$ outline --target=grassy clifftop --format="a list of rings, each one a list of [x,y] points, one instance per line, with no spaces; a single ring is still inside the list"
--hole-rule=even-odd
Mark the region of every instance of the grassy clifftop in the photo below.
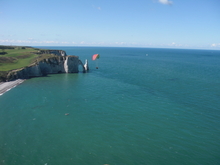
[[[28,66],[35,62],[38,58],[38,61],[53,56],[52,54],[42,54],[40,50],[41,49],[38,49],[30,47],[12,46],[1,46],[0,44],[0,81],[5,81],[3,80],[5,76],[8,72],[12,70],[22,68],[26,66]]]
[[[11,46],[12,47],[6,46],[0,46],[0,71],[9,71],[15,69],[21,68],[30,65],[32,62],[33,64],[34,59],[38,58],[41,54],[37,53],[39,52],[39,49],[36,49],[31,47],[27,47]],[[4,49],[4,48],[8,48],[9,49]]]

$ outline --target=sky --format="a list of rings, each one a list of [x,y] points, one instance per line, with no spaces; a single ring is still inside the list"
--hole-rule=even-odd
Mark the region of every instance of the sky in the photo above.
[[[220,50],[220,0],[38,0],[34,1],[28,0],[0,0],[0,45],[50,46],[98,46],[121,47],[139,47],[162,48],[211,49],[215,49]]]

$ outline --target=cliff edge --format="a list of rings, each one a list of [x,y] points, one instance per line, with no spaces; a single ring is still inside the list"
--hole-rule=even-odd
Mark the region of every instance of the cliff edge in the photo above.
[[[47,74],[66,73],[77,73],[79,72],[78,67],[82,63],[77,56],[55,56],[37,62],[29,66],[19,69],[10,71],[7,75],[7,81],[11,81],[17,79],[27,79],[33,77],[46,76]],[[83,70],[84,71],[85,71],[84,67],[82,64]]]
[[[18,69],[14,69],[9,71],[8,70],[4,77],[4,81],[10,81],[18,79],[26,79],[34,77],[46,76],[47,74],[68,73],[78,73],[79,71],[79,66],[82,67],[84,73],[87,70],[78,56],[68,55],[66,55],[66,52],[62,50],[38,50],[40,51],[34,53],[38,55],[36,59],[34,59],[30,65]]]

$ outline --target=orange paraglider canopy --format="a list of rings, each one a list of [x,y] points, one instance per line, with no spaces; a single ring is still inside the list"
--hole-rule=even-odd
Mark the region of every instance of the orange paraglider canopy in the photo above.
[[[99,58],[99,54],[95,54],[92,56],[92,60],[100,59]]]

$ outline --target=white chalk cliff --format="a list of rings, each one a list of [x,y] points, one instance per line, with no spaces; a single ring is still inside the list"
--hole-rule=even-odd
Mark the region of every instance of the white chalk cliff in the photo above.
[[[89,70],[88,61],[86,58],[84,66],[86,72],[87,71]]]
[[[7,81],[9,81],[17,79],[25,79],[29,78],[34,77],[44,76],[48,74],[65,73],[78,73],[79,71],[78,66],[82,67],[84,72],[85,72],[85,68],[78,56],[66,56],[66,54],[64,50],[61,54],[62,55],[56,55],[56,56],[41,60],[42,61],[37,61],[31,65],[20,69],[10,71],[7,76]]]

